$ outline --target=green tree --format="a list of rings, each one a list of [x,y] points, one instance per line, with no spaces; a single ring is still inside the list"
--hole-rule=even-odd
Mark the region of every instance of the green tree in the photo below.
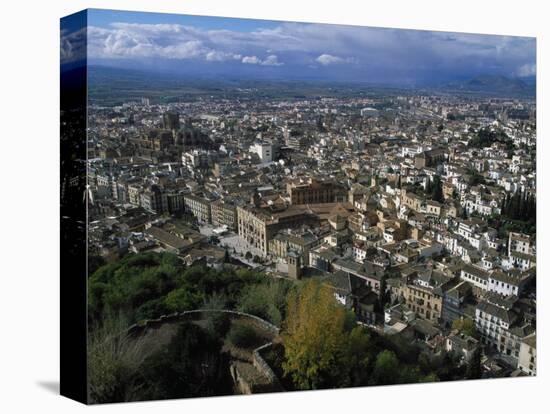
[[[459,194],[456,188],[454,188],[452,194],[452,198],[456,200],[460,199],[459,198]]]
[[[166,311],[162,298],[179,285],[180,277],[185,268],[181,264],[177,256],[170,254],[145,253],[136,255],[129,255],[116,262],[105,265],[96,270],[89,278],[88,289],[88,303],[89,319],[92,325],[99,323],[110,315],[117,315],[124,312],[131,324],[140,318],[148,318],[157,317]]]
[[[167,309],[173,312],[175,311],[180,312],[190,310],[197,309],[202,302],[202,296],[194,291],[188,286],[183,286],[179,288],[172,291],[166,296],[165,303]]]
[[[433,382],[439,382],[440,379],[439,378],[436,373],[430,373],[420,378],[418,382],[426,383]]]
[[[254,346],[258,340],[258,336],[255,330],[251,326],[234,323],[229,331],[228,336],[229,339],[232,344],[238,347],[244,348],[248,348]]]
[[[467,335],[474,337],[476,337],[477,333],[473,320],[469,318],[462,318],[460,319],[455,319],[452,324],[452,328],[457,330]]]
[[[287,294],[292,284],[285,280],[274,280],[266,283],[252,284],[245,287],[238,301],[237,310],[255,315],[267,320],[275,325],[280,326],[285,314],[286,302]]]
[[[372,351],[373,347],[371,338],[366,328],[359,326],[355,326],[351,331],[347,337],[346,350],[343,363],[344,370],[347,371],[346,386],[354,386],[367,385],[369,378],[369,366],[372,359]]]
[[[202,308],[211,312],[205,312],[206,322],[206,329],[211,335],[223,338],[227,333],[231,325],[231,318],[227,313],[220,311],[226,308],[227,301],[224,295],[218,294],[214,294],[206,300]]]
[[[224,263],[230,263],[231,259],[229,252],[226,247],[224,254]]]
[[[498,142],[506,145],[508,149],[513,149],[513,142],[509,138],[505,132],[501,130],[492,130],[488,127],[486,128],[480,128],[478,131],[476,136],[469,141],[468,146],[474,148],[483,148],[491,146],[493,143]]]
[[[466,373],[466,379],[480,379],[482,376],[481,358],[482,354],[481,353],[481,349],[478,347],[474,352],[467,364]]]
[[[399,365],[399,360],[393,351],[385,350],[380,352],[376,358],[372,376],[372,381],[377,385],[382,385],[395,384],[400,382],[401,371]]]

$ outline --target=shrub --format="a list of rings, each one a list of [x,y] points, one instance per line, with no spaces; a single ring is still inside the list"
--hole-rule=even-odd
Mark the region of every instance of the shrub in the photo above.
[[[229,315],[223,312],[213,312],[209,314],[207,324],[207,330],[211,332],[211,334],[216,336],[223,339],[226,335],[231,325],[231,320]]]
[[[287,295],[291,285],[288,281],[282,280],[278,280],[265,283],[254,284],[248,286],[243,290],[238,302],[237,309],[243,312],[252,314],[267,320],[275,325],[280,326],[285,313]]]
[[[143,363],[154,352],[143,339],[133,338],[123,333],[128,322],[121,315],[106,320],[101,328],[96,330],[89,335],[87,351],[88,355],[88,376],[91,402],[96,403],[129,401],[137,399],[140,391],[139,376]]]
[[[232,344],[238,347],[244,348],[251,347],[255,343],[257,339],[257,335],[254,329],[247,325],[237,325],[232,326],[229,332],[228,337]]]

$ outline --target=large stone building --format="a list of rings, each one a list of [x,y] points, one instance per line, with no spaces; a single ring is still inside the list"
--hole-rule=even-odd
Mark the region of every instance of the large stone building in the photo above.
[[[437,321],[441,316],[443,304],[442,300],[443,298],[442,293],[439,289],[435,289],[413,284],[408,284],[403,288],[403,293],[406,303],[411,310],[421,317],[428,320]]]
[[[204,198],[195,195],[187,194],[184,197],[185,211],[190,213],[194,215],[200,222],[207,223],[211,223],[211,208],[210,201]]]
[[[165,112],[162,117],[163,125],[164,128],[168,130],[176,131],[180,129],[180,123],[179,114],[172,112]]]
[[[171,214],[184,211],[185,207],[184,202],[184,192],[172,189],[168,189],[170,190],[165,191],[168,212]]]
[[[158,151],[163,151],[173,145],[174,141],[173,137],[172,132],[164,130],[150,130],[148,136],[151,143],[150,146],[153,150]]]
[[[217,226],[227,226],[228,229],[235,230],[237,229],[237,212],[236,208],[233,204],[224,202],[223,200],[216,200],[211,203],[211,215],[212,223]]]
[[[169,222],[162,225],[153,225],[147,228],[144,232],[147,238],[151,238],[160,244],[162,247],[171,252],[180,254],[200,245],[201,243],[205,241],[205,237],[198,232],[184,225],[177,223]]]
[[[293,232],[284,230],[277,233],[268,243],[270,254],[275,257],[285,259],[287,256],[289,251],[293,251],[301,256],[301,263],[305,266],[309,266],[309,251],[313,248],[320,245],[323,241],[323,238],[329,231],[315,233],[311,231],[305,231]]]
[[[336,185],[332,182],[323,182],[310,178],[305,181],[297,180],[287,183],[287,192],[290,198],[290,203],[294,205],[307,204],[330,203],[337,201],[346,201],[344,200],[337,200],[336,197],[338,192]]]
[[[447,290],[455,286],[456,281],[454,277],[445,274],[439,271],[431,269],[427,269],[419,272],[413,270],[407,278],[409,281],[401,280],[392,283],[392,295],[399,298],[414,312],[420,317],[434,322],[438,322],[442,316],[443,306],[443,299]]]
[[[161,214],[168,211],[168,204],[166,195],[162,189],[162,188],[156,185],[152,185],[150,189],[147,190],[140,194],[140,205],[146,210],[156,214]]]
[[[435,165],[439,162],[444,160],[446,158],[447,154],[445,150],[441,148],[436,148],[431,150],[422,152],[423,153],[417,154],[414,158],[415,164],[415,168],[420,169],[427,167],[431,167]]]
[[[318,224],[319,220],[316,216],[305,209],[289,207],[288,209],[273,212],[267,209],[250,206],[239,206],[237,209],[238,233],[246,242],[262,251],[267,256],[269,249],[269,242],[279,230],[287,228],[294,228],[303,225],[314,224]]]

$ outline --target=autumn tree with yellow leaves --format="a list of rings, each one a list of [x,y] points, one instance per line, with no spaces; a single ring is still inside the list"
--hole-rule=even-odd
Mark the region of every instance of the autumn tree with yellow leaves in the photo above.
[[[291,378],[295,386],[299,389],[316,389],[330,387],[342,387],[354,385],[361,381],[353,371],[365,367],[368,361],[367,352],[368,334],[361,328],[348,324],[348,311],[336,301],[330,288],[314,280],[309,280],[298,290],[293,292],[289,295],[287,316],[282,335],[283,343],[285,350],[285,361],[282,366],[285,374]],[[353,356],[349,353],[353,349]]]

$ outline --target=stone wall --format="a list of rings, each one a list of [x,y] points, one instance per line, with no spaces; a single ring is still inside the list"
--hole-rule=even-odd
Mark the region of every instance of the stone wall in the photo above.
[[[265,375],[270,381],[279,385],[279,381],[277,377],[267,362],[263,358],[260,353],[272,347],[273,343],[271,342],[256,348],[253,352],[253,366]]]
[[[228,314],[234,317],[239,317],[251,320],[262,328],[267,330],[275,334],[279,334],[280,329],[276,326],[265,320],[257,316],[250,314],[233,310],[219,309],[198,309],[188,311],[171,313],[173,314],[163,315],[157,319],[152,319],[143,321],[130,326],[128,329],[128,334],[136,335],[142,333],[150,328],[155,329],[164,323],[171,322],[175,322],[181,320],[203,319],[207,313],[212,313],[219,312]]]

